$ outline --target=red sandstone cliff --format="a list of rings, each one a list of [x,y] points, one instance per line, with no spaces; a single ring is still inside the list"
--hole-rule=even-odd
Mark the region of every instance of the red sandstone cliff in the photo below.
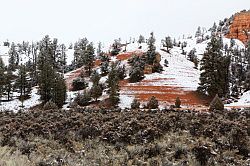
[[[243,12],[237,13],[234,17],[234,19],[231,25],[230,26],[230,32],[225,36],[228,38],[233,38],[238,39],[245,43],[249,40],[250,40],[250,11],[245,11]]]

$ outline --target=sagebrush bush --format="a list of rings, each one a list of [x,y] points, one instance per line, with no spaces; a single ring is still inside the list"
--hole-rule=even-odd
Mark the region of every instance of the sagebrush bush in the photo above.
[[[50,100],[51,101],[46,102],[43,107],[44,110],[49,110],[58,109],[58,107],[54,102]]]
[[[135,98],[131,104],[131,109],[139,109],[140,107],[140,102],[136,99]]]
[[[152,96],[149,100],[147,104],[147,108],[150,109],[157,109],[159,105],[158,100],[157,101],[156,97]]]
[[[220,111],[224,110],[224,105],[222,101],[218,96],[219,95],[216,95],[210,104],[209,110],[212,111],[216,110]]]
[[[85,90],[84,93],[78,93],[77,98],[76,96],[75,101],[78,105],[82,106],[86,106],[90,104],[89,103],[91,100],[91,95],[89,91]]]
[[[74,79],[72,85],[72,89],[73,91],[77,91],[85,89],[88,85],[88,84],[83,78],[77,77],[79,78]]]
[[[175,103],[175,107],[177,108],[181,108],[181,101],[179,97],[177,97]]]

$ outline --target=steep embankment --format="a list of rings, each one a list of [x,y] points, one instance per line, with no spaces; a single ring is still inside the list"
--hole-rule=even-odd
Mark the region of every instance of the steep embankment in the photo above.
[[[230,30],[228,34],[226,36],[227,38],[231,38],[238,39],[244,43],[246,43],[250,38],[250,11],[243,11],[245,12],[241,12],[234,15],[234,18],[232,24],[230,26]]]

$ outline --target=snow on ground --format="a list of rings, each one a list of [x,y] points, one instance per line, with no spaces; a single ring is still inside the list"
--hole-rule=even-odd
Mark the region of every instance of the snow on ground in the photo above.
[[[224,106],[229,107],[250,107],[250,91],[245,92],[243,95],[242,95],[238,101],[230,104],[227,104]]]
[[[3,61],[6,66],[8,63],[9,56],[8,55],[9,47],[1,45],[0,46],[0,56],[3,60]]]
[[[179,40],[183,43],[184,42],[188,43],[187,44],[187,45],[184,49],[187,54],[193,49],[195,48],[196,50],[196,54],[198,58],[198,59],[202,59],[203,55],[206,50],[207,44],[212,40],[206,40],[201,43],[196,43],[197,39],[198,38],[186,38],[188,39],[183,39]],[[237,39],[233,39],[235,43],[235,46],[234,44],[233,49],[244,49],[245,47],[243,43],[239,40]],[[228,45],[229,48],[231,44],[231,39],[230,39],[223,37],[223,46]]]
[[[157,94],[166,96],[168,95],[164,93],[173,93],[178,96],[185,91],[195,91],[198,87],[200,71],[194,68],[194,64],[186,59],[185,55],[181,55],[181,50],[178,46],[171,49],[170,54],[160,50],[161,47],[157,46],[157,50],[161,55],[161,62],[160,62],[163,67],[162,73],[145,74],[145,78],[141,82],[135,83],[128,83],[123,87],[121,89],[121,103],[118,105],[123,108],[130,107],[131,103],[136,95],[144,94],[142,95],[149,94],[146,96],[153,94],[157,96]],[[160,107],[166,107],[164,106],[170,104],[162,101]],[[166,58],[169,63],[168,67],[165,67],[164,64]],[[158,88],[160,87],[164,88],[165,91],[162,91]],[[135,87],[141,87],[137,90],[133,92],[133,89],[138,89]],[[166,88],[169,89],[169,92],[166,92]],[[182,90],[176,90],[180,88]]]
[[[134,100],[134,96],[130,95],[120,94],[120,102],[118,106],[123,109],[126,108],[130,108],[131,106],[132,101]]]
[[[66,64],[69,65],[71,64],[74,59],[74,49],[68,49],[66,52]]]
[[[134,43],[128,44],[126,47],[126,52],[128,52],[141,51],[146,52],[148,47],[146,43],[142,43],[140,44],[136,42]],[[141,47],[140,49],[138,48]],[[125,49],[124,47],[123,49]]]
[[[20,100],[18,99],[13,99],[12,101],[6,102],[1,102],[0,107],[0,111],[7,110],[17,111],[20,110],[26,110],[39,104],[41,104],[40,97],[41,96],[36,93],[38,92],[37,88],[33,88],[31,92],[31,95],[29,99],[25,100],[23,104],[24,106],[24,108],[19,107],[22,105],[22,104]]]

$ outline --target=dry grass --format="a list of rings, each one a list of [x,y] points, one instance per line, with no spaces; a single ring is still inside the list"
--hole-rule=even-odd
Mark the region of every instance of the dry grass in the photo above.
[[[1,165],[63,165],[125,165],[199,165],[202,161],[208,165],[245,165],[250,164],[246,152],[250,148],[249,141],[250,143],[248,124],[250,111],[240,113],[235,111],[231,112],[217,113],[201,113],[189,111],[179,112],[168,110],[162,111],[136,110],[125,111],[121,112],[116,110],[110,112],[107,110],[94,111],[79,109],[66,111],[58,110],[53,110],[43,111],[39,110],[15,114],[6,112],[0,113],[0,138],[1,146],[0,151]]]

